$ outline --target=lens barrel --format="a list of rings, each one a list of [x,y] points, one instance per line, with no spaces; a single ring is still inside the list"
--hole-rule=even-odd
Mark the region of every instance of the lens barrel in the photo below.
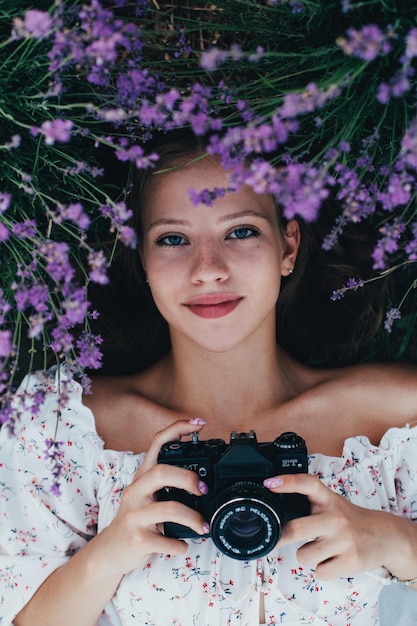
[[[279,504],[279,498],[260,484],[248,482],[239,482],[227,488],[218,496],[213,504],[213,513],[211,517],[211,525],[210,534],[217,548],[223,553],[235,559],[242,560],[249,560],[263,557],[273,549],[281,536],[282,516]]]

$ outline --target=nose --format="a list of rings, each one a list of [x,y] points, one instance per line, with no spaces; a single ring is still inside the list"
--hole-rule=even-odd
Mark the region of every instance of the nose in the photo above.
[[[196,250],[191,271],[191,279],[192,283],[222,282],[228,278],[229,274],[229,269],[226,260],[218,248],[215,244],[207,244],[199,246]]]

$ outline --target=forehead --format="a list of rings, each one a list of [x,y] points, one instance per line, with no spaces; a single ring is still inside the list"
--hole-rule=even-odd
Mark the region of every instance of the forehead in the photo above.
[[[155,173],[151,181],[144,208],[144,218],[153,219],[162,214],[176,212],[180,213],[201,207],[206,211],[217,214],[238,207],[242,210],[252,210],[262,212],[276,220],[276,210],[272,196],[268,194],[258,194],[249,185],[244,185],[236,191],[228,191],[221,197],[215,199],[213,205],[209,207],[205,204],[196,204],[191,200],[190,191],[199,192],[205,190],[228,189],[229,178],[227,173],[216,160],[208,157],[196,163],[182,166],[167,172]]]

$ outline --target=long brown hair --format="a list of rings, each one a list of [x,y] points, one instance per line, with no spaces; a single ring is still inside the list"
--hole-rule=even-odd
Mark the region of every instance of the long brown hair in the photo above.
[[[305,362],[333,365],[342,365],[361,357],[361,350],[365,353],[381,322],[383,294],[380,283],[373,291],[360,289],[339,302],[331,302],[332,291],[338,289],[351,277],[366,279],[372,272],[370,252],[376,236],[370,224],[354,225],[346,232],[331,252],[324,252],[321,247],[322,238],[328,232],[337,207],[330,199],[324,206],[319,220],[313,224],[307,224],[300,220],[301,244],[292,276],[283,278],[281,291],[277,304],[277,341],[297,358]],[[102,334],[104,355],[102,373],[124,374],[139,371],[151,365],[170,349],[169,327],[155,305],[147,285],[138,250],[120,247],[110,269],[110,284],[105,287],[92,286],[90,298],[100,313],[100,318],[93,330]],[[142,239],[142,216],[150,188],[160,172],[176,167],[185,167],[206,154],[207,146],[204,138],[195,136],[190,130],[181,130],[168,133],[157,133],[147,145],[148,153],[156,152],[159,156],[155,169],[134,170],[130,186],[129,205],[133,213],[132,223],[140,246]],[[284,233],[286,223],[277,204],[277,218]]]

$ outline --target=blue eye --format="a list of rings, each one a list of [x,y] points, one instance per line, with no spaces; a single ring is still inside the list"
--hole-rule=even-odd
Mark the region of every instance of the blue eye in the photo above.
[[[229,239],[240,239],[242,240],[247,239],[252,237],[256,237],[260,234],[258,230],[250,227],[239,227],[235,229],[226,237]]]
[[[183,245],[187,245],[187,240],[183,236],[172,234],[158,238],[155,243],[159,246],[175,247]]]

